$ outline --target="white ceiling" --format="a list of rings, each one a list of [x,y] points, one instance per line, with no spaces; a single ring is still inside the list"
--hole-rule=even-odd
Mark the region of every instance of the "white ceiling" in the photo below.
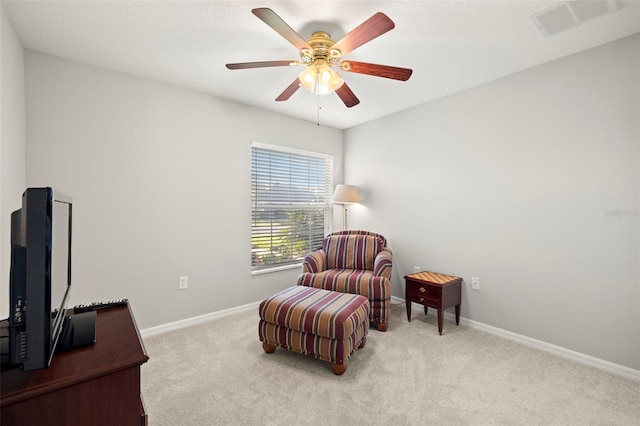
[[[336,41],[378,11],[386,13],[397,24],[394,29],[346,55],[346,59],[411,68],[415,71],[409,81],[403,82],[353,73],[340,73],[362,103],[348,110],[334,93],[321,97],[320,123],[343,129],[420,104],[574,53],[640,32],[640,1],[618,1],[619,11],[586,22],[576,28],[544,38],[532,22],[530,15],[563,2],[530,0],[404,1],[137,1],[3,1],[2,4],[24,47],[79,62],[196,90],[265,109],[315,122],[318,116],[318,97],[299,89],[287,102],[275,102],[275,98],[296,78],[301,68],[292,67],[228,70],[225,63],[298,59],[298,52],[291,44],[251,13],[252,8],[269,7],[305,39],[315,30],[327,30]]]

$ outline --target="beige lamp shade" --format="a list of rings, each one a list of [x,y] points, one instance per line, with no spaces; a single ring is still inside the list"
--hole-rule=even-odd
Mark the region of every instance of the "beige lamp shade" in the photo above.
[[[354,185],[341,184],[336,186],[334,194],[332,200],[333,203],[342,204],[349,204],[360,203],[360,198]]]
[[[344,218],[343,216],[344,229],[348,229],[347,218],[347,204],[353,204],[360,203],[360,198],[354,185],[341,184],[336,186],[332,200],[333,203],[339,204],[343,204],[343,208]]]

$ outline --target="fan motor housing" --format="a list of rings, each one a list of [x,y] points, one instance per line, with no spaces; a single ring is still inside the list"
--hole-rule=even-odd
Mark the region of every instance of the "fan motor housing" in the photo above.
[[[342,54],[339,49],[330,49],[335,43],[327,32],[321,31],[315,31],[312,35],[306,42],[313,49],[300,49],[300,56],[302,63],[311,63],[317,60],[323,60],[328,62],[330,65],[336,65]]]

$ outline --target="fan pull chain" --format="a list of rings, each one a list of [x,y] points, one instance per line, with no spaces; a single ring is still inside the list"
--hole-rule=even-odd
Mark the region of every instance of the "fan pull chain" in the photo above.
[[[320,113],[321,107],[320,100],[320,96],[318,93],[317,98],[317,126],[320,126]]]

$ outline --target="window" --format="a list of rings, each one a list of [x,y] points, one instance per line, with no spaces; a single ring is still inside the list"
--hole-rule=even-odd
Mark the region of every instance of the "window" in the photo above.
[[[304,255],[321,246],[323,237],[329,232],[331,217],[331,199],[333,183],[333,156],[329,155],[264,144],[253,143],[251,149],[251,176],[252,222],[251,237],[252,241],[251,258],[252,272],[277,269],[301,264]]]

